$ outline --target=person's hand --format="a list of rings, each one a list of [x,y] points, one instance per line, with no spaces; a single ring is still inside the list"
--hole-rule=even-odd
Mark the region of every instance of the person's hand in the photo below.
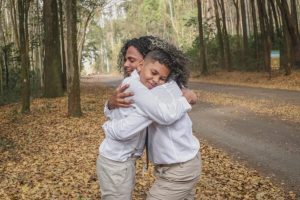
[[[133,102],[132,100],[126,99],[126,97],[129,97],[135,95],[131,92],[125,92],[125,90],[130,86],[127,84],[123,85],[119,85],[112,96],[109,98],[107,106],[108,106],[108,109],[113,110],[111,109],[120,108],[118,107],[126,108],[130,107]]]
[[[196,104],[197,100],[197,95],[191,90],[184,88],[182,90],[183,95],[182,93],[182,95],[186,98],[188,102],[192,105]]]

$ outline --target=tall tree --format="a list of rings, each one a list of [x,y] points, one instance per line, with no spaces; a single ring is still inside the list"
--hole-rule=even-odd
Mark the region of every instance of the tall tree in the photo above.
[[[198,15],[199,33],[200,51],[200,64],[201,70],[202,68],[201,74],[206,75],[208,74],[208,69],[207,65],[205,49],[204,36],[203,32],[202,15],[202,2],[201,0],[197,0],[198,11]]]
[[[58,11],[57,0],[44,0],[43,11],[44,33],[45,55],[44,58],[44,96],[49,98],[63,96],[62,77],[62,69],[60,45],[60,36],[58,20]]]
[[[77,50],[77,29],[76,25],[77,19],[76,5],[76,1],[70,0],[66,0],[66,13],[67,35],[67,64],[68,72],[67,76],[68,82],[68,114],[69,116],[78,117],[82,115],[80,103],[80,89],[79,70]]]
[[[245,1],[243,0],[241,2],[241,12],[242,20],[243,40],[243,45],[242,58],[244,61],[244,65],[250,64],[248,62],[249,51],[248,44],[248,38],[247,21],[246,14]]]
[[[258,28],[257,24],[256,13],[255,0],[250,0],[251,10],[252,19],[253,29],[254,45],[255,58],[257,67],[257,71],[260,71],[260,66],[259,62],[260,56],[259,51],[260,53],[258,38],[259,40],[258,35]]]
[[[270,34],[268,34],[268,29],[269,25],[268,24],[268,20],[266,16],[265,1],[263,0],[257,0],[258,9],[260,26],[262,42],[263,46],[263,50],[264,66],[265,71],[268,71],[270,75],[270,79],[271,77],[271,63],[270,57],[271,45],[271,41]]]
[[[66,69],[67,71],[66,64],[65,46],[64,31],[63,9],[63,5],[61,0],[58,0],[59,10],[59,19],[60,35],[61,47],[62,65],[62,82],[63,90],[66,91],[67,89],[67,74]]]
[[[28,14],[30,2],[30,0],[18,0],[18,4],[19,24],[19,36],[21,64],[21,95],[22,107],[21,111],[22,113],[26,113],[30,112],[30,87],[29,70],[30,66],[29,53],[29,45],[28,24]]]
[[[299,30],[298,23],[297,8],[296,0],[291,0],[291,19],[293,20],[292,22],[294,25],[296,30],[295,30],[299,37]]]
[[[239,4],[239,0],[233,0],[233,2],[236,12],[236,29],[237,45],[237,56],[236,61],[237,59],[237,65],[240,65],[242,59],[241,52],[241,45],[240,28],[240,13]]]
[[[3,80],[2,76],[3,62],[3,55],[2,51],[3,41],[4,37],[3,39],[2,21],[2,0],[0,0],[0,96],[4,95],[3,94]]]
[[[225,66],[228,72],[232,71],[231,60],[231,52],[230,48],[229,39],[227,31],[226,16],[225,9],[224,0],[222,0],[219,2],[220,6],[222,15],[223,28],[222,32],[223,32],[224,43],[225,57]]]
[[[221,24],[220,21],[222,19],[220,19],[218,7],[217,0],[213,0],[214,6],[215,17],[216,21],[217,33],[218,43],[219,47],[218,50],[220,54],[219,66],[222,67],[224,67],[225,63],[224,50],[224,44],[222,34]]]

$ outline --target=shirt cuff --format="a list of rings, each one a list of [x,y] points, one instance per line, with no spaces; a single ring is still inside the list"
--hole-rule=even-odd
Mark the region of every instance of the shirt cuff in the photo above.
[[[109,118],[111,117],[112,109],[111,111],[108,107],[108,101],[105,102],[104,111],[104,115]]]

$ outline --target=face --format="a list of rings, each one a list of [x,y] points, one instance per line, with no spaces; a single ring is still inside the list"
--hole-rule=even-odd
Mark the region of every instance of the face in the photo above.
[[[131,46],[127,49],[126,53],[123,68],[124,66],[125,75],[128,76],[139,66],[143,64],[143,61],[144,59],[142,55],[135,47]]]
[[[146,61],[143,67],[141,67],[140,72],[140,80],[144,86],[145,85],[148,89],[151,89],[159,85],[161,85],[165,83],[170,72],[170,71],[165,65],[161,64],[157,61],[153,62],[154,61]]]

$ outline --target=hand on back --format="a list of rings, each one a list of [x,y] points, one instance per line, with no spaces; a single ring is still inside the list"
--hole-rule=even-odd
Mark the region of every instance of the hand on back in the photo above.
[[[111,111],[111,109],[120,108],[118,107],[126,108],[130,107],[133,102],[132,100],[126,99],[126,97],[129,97],[135,95],[131,92],[125,92],[125,90],[130,86],[127,84],[123,85],[119,85],[112,96],[109,98],[108,103],[108,107]]]
[[[196,104],[197,100],[197,95],[191,90],[184,88],[182,90],[183,95],[182,93],[182,95],[186,98],[188,102],[192,105]]]

